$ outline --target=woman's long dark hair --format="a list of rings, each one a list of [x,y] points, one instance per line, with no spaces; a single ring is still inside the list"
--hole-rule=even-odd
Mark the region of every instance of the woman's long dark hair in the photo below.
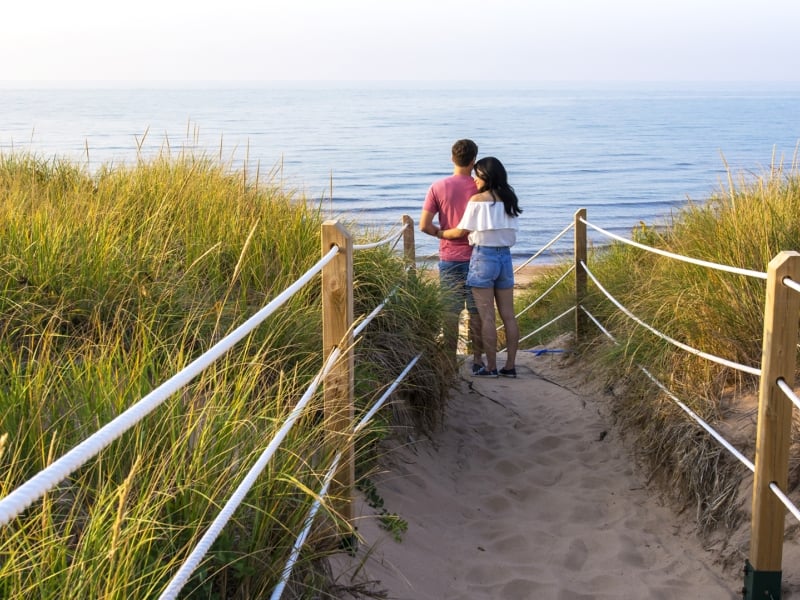
[[[522,211],[519,206],[518,198],[512,186],[508,184],[506,169],[498,159],[490,156],[482,158],[474,164],[474,170],[477,176],[481,178],[483,185],[479,188],[479,192],[489,191],[495,200],[499,199],[502,200],[506,214],[513,217],[517,217]]]

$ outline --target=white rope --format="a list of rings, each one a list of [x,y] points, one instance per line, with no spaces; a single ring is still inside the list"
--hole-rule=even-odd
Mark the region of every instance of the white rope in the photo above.
[[[715,430],[669,390],[643,366],[637,365],[640,370],[660,389],[671,399],[688,415],[730,452],[751,471],[755,470],[754,464]],[[584,309],[584,311],[612,342],[619,345],[619,342],[604,328],[600,324],[596,318]]]
[[[783,284],[797,292],[800,292],[800,285],[789,277],[784,277],[782,281]]]
[[[800,398],[796,395],[792,389],[786,382],[783,378],[779,378],[776,383],[780,389],[784,392],[788,399],[792,401],[800,411]]]
[[[580,262],[582,266],[592,280],[611,302],[630,318],[643,327],[655,335],[692,354],[722,365],[754,375],[760,376],[761,372],[760,369],[744,365],[700,351],[678,341],[658,331],[638,318],[620,303],[602,286],[583,261]]]
[[[739,268],[688,257],[648,246],[639,243],[614,234],[592,224],[580,217],[580,221],[599,232],[607,236],[629,245],[664,256],[685,262],[694,264],[731,273],[763,279],[767,279],[767,274],[763,272]]]
[[[575,269],[574,263],[563,275],[544,292],[530,304],[522,310],[517,314],[516,313],[515,318],[518,318],[534,306],[541,300],[544,298],[559,284]],[[502,324],[496,329],[499,331],[505,326]]]
[[[515,274],[521,269],[540,255],[562,237],[574,226],[574,222],[571,223],[558,234],[549,242],[542,247],[539,251],[529,258],[515,269],[514,272]]]
[[[338,452],[323,481],[323,485],[306,518],[304,528],[296,540],[289,558],[284,568],[279,582],[273,591],[270,600],[278,600],[282,595],[297,561],[301,550],[307,539],[315,517],[321,505],[322,501],[327,494],[330,483],[337,469],[342,456],[342,452]],[[405,368],[374,406],[360,421],[354,429],[354,433],[357,433],[366,426],[374,415],[381,407],[421,357],[419,353]]]
[[[301,414],[313,396],[321,382],[327,375],[341,354],[341,350],[336,346],[330,354],[323,368],[312,381],[304,395],[293,409],[286,420],[214,520],[181,567],[160,596],[158,600],[172,600],[176,597],[242,501],[268,463],[279,446]]]
[[[331,465],[324,478],[322,487],[317,497],[312,504],[306,517],[303,529],[295,541],[290,556],[285,565],[280,579],[269,599],[272,600],[277,600],[281,597],[290,577],[296,563],[299,558],[300,552],[307,539],[317,513],[325,496],[327,495],[330,484],[337,469],[342,456],[342,452],[337,452]]]
[[[410,223],[404,223],[400,229],[398,234],[391,248],[393,250],[395,249],[398,243],[402,238],[400,234],[402,234],[410,225]]]
[[[338,254],[339,248],[334,246],[328,253],[291,286],[220,341],[175,375],[144,397],[137,403],[8,495],[0,501],[0,526],[4,526],[34,502],[140,421],[173,394],[185,386],[200,373],[229,350],[282,305]]]
[[[355,245],[353,245],[353,250],[355,251],[375,248],[382,245],[387,244],[393,241],[397,241],[402,233],[407,227],[405,223],[398,233],[393,233],[381,240],[375,242]]]
[[[385,307],[389,300],[398,290],[399,286],[396,286],[387,296],[382,303],[377,306],[354,330],[354,337],[357,337],[368,325]]]
[[[609,331],[603,327],[597,319],[581,304],[580,308],[595,324],[605,335],[613,341],[618,344],[618,343]]]
[[[548,327],[557,321],[571,312],[575,310],[574,305],[547,323],[543,325],[537,329],[523,337],[519,341],[520,343],[530,337]],[[506,350],[504,348],[501,352]]]
[[[354,433],[360,432],[383,405],[385,402],[394,391],[402,380],[406,377],[408,373],[415,365],[423,354],[419,354],[413,358],[392,384],[382,396],[361,420],[354,429]]]
[[[751,471],[755,472],[755,467],[753,463],[733,446],[720,434],[673,394],[644,367],[639,366],[640,370],[658,387],[666,394],[683,410],[723,446],[730,452]]]
[[[770,489],[793,515],[800,522],[800,509],[795,505],[792,502],[783,492],[776,483],[772,482],[769,487]]]

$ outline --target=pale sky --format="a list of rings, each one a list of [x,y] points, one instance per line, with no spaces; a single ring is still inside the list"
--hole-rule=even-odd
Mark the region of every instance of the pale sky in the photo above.
[[[164,82],[220,81],[227,82],[395,80],[424,81],[769,81],[800,82],[800,49],[797,38],[800,22],[800,0],[461,0],[116,0],[31,1],[7,0],[0,12],[0,82]]]

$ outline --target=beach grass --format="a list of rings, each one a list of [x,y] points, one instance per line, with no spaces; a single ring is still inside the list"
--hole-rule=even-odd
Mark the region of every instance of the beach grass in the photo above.
[[[27,154],[0,155],[0,481],[1,498],[157,387],[284,290],[320,259],[320,205],[273,183],[275,175],[235,169],[201,155],[167,154],[131,165],[107,165],[90,174],[70,161]],[[0,598],[157,598],[291,411],[322,364],[320,279],[319,275],[234,349],[0,531]],[[357,252],[354,259],[356,315],[367,313],[391,294],[391,300],[355,345],[357,411],[363,412],[417,353],[423,356],[398,391],[404,409],[385,409],[358,440],[358,473],[365,478],[370,472],[377,441],[395,426],[424,429],[438,425],[455,369],[435,337],[443,318],[439,287],[430,278],[407,272],[402,259],[385,247]],[[273,589],[328,465],[331,449],[322,447],[321,399],[316,396],[183,590],[181,598],[261,598]],[[319,559],[336,550],[346,526],[330,511],[323,517],[334,526],[314,530],[290,585],[297,598],[311,588],[320,597],[335,597]]]
[[[585,306],[618,341],[612,344],[594,325],[576,349],[582,361],[599,366],[606,379],[613,416],[633,442],[632,447],[650,479],[660,483],[662,491],[682,509],[694,509],[700,530],[736,526],[746,509],[738,500],[739,484],[749,471],[686,417],[679,407],[640,372],[644,366],[695,412],[714,426],[741,409],[732,399],[757,394],[758,378],[687,352],[659,338],[622,313],[589,281]],[[588,267],[612,296],[646,324],[693,348],[748,366],[760,366],[765,290],[764,280],[711,269],[649,253],[618,241],[591,252]],[[658,226],[640,223],[631,231],[633,240],[680,255],[765,273],[769,261],[781,251],[800,249],[800,174],[795,163],[790,169],[777,164],[759,176],[734,176],[705,202],[690,202]],[[574,277],[568,277],[560,288],[521,317],[522,331],[532,331],[574,304]],[[518,301],[520,308],[529,305],[570,266],[565,261],[534,280]],[[533,343],[542,343],[560,333],[574,332],[574,317],[568,317],[542,333]],[[800,479],[800,465],[794,459],[790,481],[795,487]],[[755,437],[739,449],[752,457]],[[793,428],[797,451],[798,427]]]

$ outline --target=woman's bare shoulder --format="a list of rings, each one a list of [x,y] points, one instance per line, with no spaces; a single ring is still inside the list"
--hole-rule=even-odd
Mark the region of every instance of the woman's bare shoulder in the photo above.
[[[488,202],[494,200],[489,192],[480,192],[470,197],[469,202]]]

